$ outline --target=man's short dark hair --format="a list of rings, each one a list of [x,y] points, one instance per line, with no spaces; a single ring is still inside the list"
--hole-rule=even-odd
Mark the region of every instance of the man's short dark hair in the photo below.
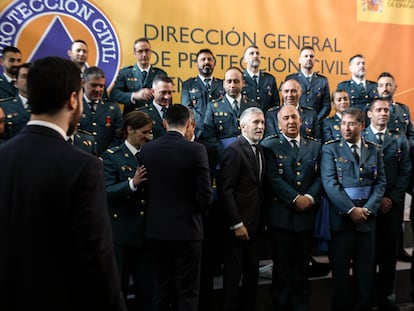
[[[312,50],[314,53],[315,51],[313,47],[309,45],[307,45],[303,46],[300,50],[300,54],[301,53],[305,50]]]
[[[17,47],[11,46],[7,46],[3,48],[2,53],[2,55],[1,53],[3,60],[5,55],[7,53],[17,53],[21,54],[21,52]]]
[[[361,123],[365,124],[365,114],[361,109],[352,107],[351,107],[344,109],[344,111],[342,113],[342,118],[346,115],[350,115],[356,117],[356,120]]]
[[[370,104],[369,103],[368,110],[372,112],[376,103],[380,101],[384,101],[388,103],[390,105],[392,102],[392,97],[390,96],[385,96],[387,97],[382,97],[374,98]]]
[[[145,37],[142,37],[137,39],[134,41],[133,48],[135,52],[135,45],[140,42],[144,42],[150,45],[151,48],[151,44],[149,40]]]
[[[199,50],[196,55],[196,59],[198,59],[199,55],[203,53],[207,53],[211,55],[215,63],[216,61],[215,57],[213,53],[210,49],[206,48],[203,49]]]
[[[78,40],[75,40],[71,43],[70,50],[72,50],[74,44],[77,43],[81,43],[87,46],[88,48],[88,44],[86,43],[87,42],[81,39],[76,39]]]
[[[85,70],[83,73],[83,77],[85,80],[89,80],[89,77],[98,78],[105,78],[105,72],[100,68],[96,66],[92,66],[85,69]]]
[[[357,55],[352,55],[354,56],[350,57],[349,62],[350,65],[354,59],[357,58],[363,58],[365,57],[361,54],[355,54]]]
[[[172,106],[171,104],[165,114],[165,118],[167,122],[167,124],[171,127],[181,127],[185,126],[187,122],[190,118],[190,114],[188,109],[186,106],[179,104],[173,104]]]
[[[169,83],[174,84],[172,79],[164,74],[158,74],[160,75],[156,75],[154,79],[152,84],[152,88],[155,88],[156,84],[158,84],[160,82]]]
[[[395,80],[395,79],[393,75],[391,73],[387,72],[382,72],[378,77],[377,81],[378,80],[381,78],[386,77],[387,77],[391,78],[394,82]]]
[[[32,114],[44,114],[53,115],[60,111],[68,100],[73,92],[79,93],[82,87],[81,73],[79,67],[72,61],[59,57],[47,57],[36,60],[29,69],[27,80],[27,84],[28,102],[31,107]]]
[[[24,68],[29,69],[31,65],[31,63],[23,63],[23,64],[19,66],[16,76],[16,78],[19,78],[21,68]]]

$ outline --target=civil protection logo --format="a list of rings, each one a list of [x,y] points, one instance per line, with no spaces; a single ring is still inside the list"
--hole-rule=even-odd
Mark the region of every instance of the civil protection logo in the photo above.
[[[87,42],[89,49],[87,66],[97,66],[105,71],[108,86],[114,81],[121,61],[119,40],[115,30],[110,21],[97,6],[88,1],[82,0],[17,0],[5,5],[0,12],[0,53],[3,48],[10,45],[18,47],[22,52],[22,59],[26,62],[31,62],[39,58],[49,56],[57,56],[68,58],[67,52],[73,40],[81,39]]]

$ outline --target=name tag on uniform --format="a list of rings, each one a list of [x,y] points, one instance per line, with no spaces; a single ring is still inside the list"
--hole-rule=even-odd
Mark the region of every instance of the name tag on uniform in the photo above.
[[[366,200],[368,199],[371,192],[372,187],[370,186],[365,186],[363,187],[354,187],[344,188],[344,190],[348,196],[351,200]]]

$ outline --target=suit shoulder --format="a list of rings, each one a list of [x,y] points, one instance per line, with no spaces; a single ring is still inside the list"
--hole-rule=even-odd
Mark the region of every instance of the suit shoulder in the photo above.
[[[327,77],[319,73],[314,73],[317,77],[321,79],[328,80]]]
[[[261,71],[260,73],[262,73],[260,74],[266,78],[271,79],[275,79],[275,76],[270,73],[265,71]]]
[[[134,65],[129,65],[131,66],[127,66],[120,69],[119,73],[123,73],[131,70],[134,68]]]

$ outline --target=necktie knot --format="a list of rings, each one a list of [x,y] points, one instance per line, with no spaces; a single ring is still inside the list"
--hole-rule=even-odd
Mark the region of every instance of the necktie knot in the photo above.
[[[233,110],[237,116],[239,113],[239,105],[237,100],[234,100],[233,105]]]
[[[205,77],[204,82],[207,88],[211,87],[210,86],[210,83],[212,79],[210,78],[206,78]]]
[[[376,136],[378,141],[381,145],[383,142],[383,133],[379,132],[376,134]]]
[[[358,153],[357,149],[358,151],[358,146],[355,144],[354,144],[351,146],[352,152],[357,162],[359,163],[359,157]]]
[[[364,84],[362,83],[363,82],[359,83],[359,85],[362,91],[365,92],[366,91],[365,88]]]
[[[145,80],[147,76],[147,71],[143,71],[141,72],[142,74],[143,80]]]
[[[253,75],[253,79],[256,85],[258,84],[258,76],[257,75]]]
[[[290,140],[292,147],[295,153],[296,154],[297,154],[299,150],[298,143],[295,139],[291,139],[293,140]]]

